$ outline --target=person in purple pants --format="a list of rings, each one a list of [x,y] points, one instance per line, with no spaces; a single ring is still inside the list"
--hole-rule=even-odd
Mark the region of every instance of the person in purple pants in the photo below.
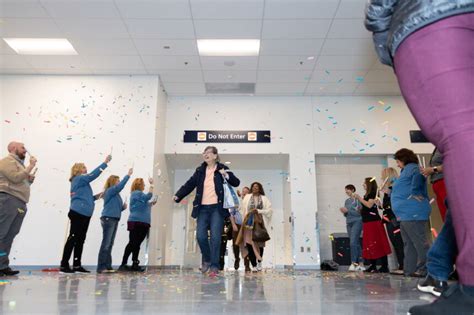
[[[461,282],[445,290],[437,300],[430,305],[414,306],[409,310],[410,314],[472,314],[474,310],[474,234],[473,222],[474,218],[474,195],[472,191],[474,184],[474,15],[474,0],[370,0],[366,9],[365,27],[372,32],[377,53],[382,63],[393,66],[404,98],[423,133],[440,151],[444,157],[444,171],[450,208],[459,252],[455,262]]]

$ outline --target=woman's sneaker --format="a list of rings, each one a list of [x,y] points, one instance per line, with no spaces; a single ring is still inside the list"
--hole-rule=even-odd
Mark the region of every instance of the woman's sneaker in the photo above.
[[[262,266],[262,262],[260,261],[257,262],[256,270],[259,272],[263,270]]]
[[[200,271],[204,274],[208,272],[210,268],[211,264],[207,262],[203,262],[200,268]]]
[[[74,266],[73,269],[75,273],[78,273],[87,274],[91,272],[87,270],[81,266]]]
[[[436,280],[430,276],[428,275],[425,279],[419,282],[417,286],[418,290],[425,293],[430,293],[438,297],[440,297],[443,291],[448,287],[448,283],[445,281],[440,281]]]
[[[357,271],[362,271],[362,272],[366,270],[366,269],[363,265],[359,264],[356,270]]]
[[[60,269],[60,273],[63,274],[72,274],[76,272],[72,269],[71,269],[69,265],[65,266],[61,266]]]
[[[353,271],[358,271],[358,269],[359,265],[356,263],[352,263],[349,268],[348,271],[355,272]]]

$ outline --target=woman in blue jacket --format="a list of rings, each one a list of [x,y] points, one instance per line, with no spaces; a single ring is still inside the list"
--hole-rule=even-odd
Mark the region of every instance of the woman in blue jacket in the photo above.
[[[130,213],[127,225],[129,232],[129,242],[125,249],[121,266],[119,267],[119,271],[134,271],[143,272],[145,269],[139,266],[139,262],[138,258],[141,244],[145,239],[149,232],[151,221],[151,207],[157,202],[152,200],[154,187],[152,178],[148,178],[150,184],[148,193],[144,194],[145,184],[143,178],[137,178],[132,182],[130,201]],[[127,266],[128,259],[131,253],[132,255],[132,267]]]
[[[111,255],[119,221],[121,217],[121,212],[127,208],[127,204],[123,202],[120,193],[123,189],[133,173],[133,168],[131,168],[121,182],[119,177],[115,175],[112,175],[108,178],[104,187],[104,191],[102,196],[104,200],[104,207],[100,218],[103,231],[103,238],[98,257],[97,273],[108,272],[112,272],[116,271],[112,267],[112,257]]]
[[[204,162],[199,166],[191,177],[176,193],[173,199],[178,203],[196,188],[196,195],[193,205],[192,217],[197,219],[197,238],[202,254],[202,263],[201,270],[204,274],[210,270],[210,276],[216,276],[219,270],[220,248],[221,239],[224,223],[224,219],[230,216],[228,209],[223,209],[224,191],[223,185],[225,178],[229,184],[235,187],[239,186],[240,180],[224,165],[219,162],[219,157],[217,147],[209,146],[204,150],[203,155]],[[208,230],[210,230],[210,244],[208,238]]]
[[[400,224],[400,230],[404,245],[404,272],[405,276],[425,277],[426,273],[426,255],[430,245],[426,233],[428,226],[428,222],[431,211],[427,189],[426,179],[420,172],[418,157],[410,149],[401,149],[395,153],[394,157],[398,166],[401,170],[399,178],[393,183],[391,197],[392,208]]]
[[[64,247],[63,255],[60,268],[61,273],[88,273],[91,272],[82,267],[81,261],[83,246],[85,240],[91,217],[93,213],[95,204],[95,200],[90,183],[97,178],[107,166],[112,158],[109,154],[103,163],[87,175],[87,167],[82,163],[76,163],[72,166],[70,179],[71,185],[70,195],[71,199],[70,210],[68,214],[70,221],[70,230],[68,238]],[[70,269],[69,260],[74,249],[74,257],[73,268]]]

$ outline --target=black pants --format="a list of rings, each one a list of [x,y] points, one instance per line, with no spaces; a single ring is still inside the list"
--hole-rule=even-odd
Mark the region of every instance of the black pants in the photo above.
[[[68,214],[70,221],[70,230],[68,238],[64,247],[63,255],[61,263],[61,266],[68,266],[71,255],[74,249],[74,257],[73,266],[77,267],[81,265],[81,260],[83,249],[83,245],[85,241],[90,221],[90,217],[85,216],[78,213],[72,210]]]
[[[251,263],[253,267],[256,267],[257,265],[257,259],[252,246],[250,244],[246,244],[246,245],[248,252],[248,256]],[[260,253],[260,255],[263,259],[264,247],[259,247]]]
[[[133,263],[138,263],[138,260],[141,243],[145,240],[146,236],[148,235],[149,227],[141,226],[136,226],[131,230],[129,232],[129,242],[126,247],[125,250],[122,262],[122,265],[126,265],[129,257],[132,252],[132,259]]]
[[[398,263],[399,269],[403,271],[404,265],[404,247],[403,240],[401,235],[400,228],[399,224],[397,225],[392,222],[387,222],[386,225],[387,231],[390,241],[392,244],[394,248],[396,255]],[[394,233],[397,229],[398,233]]]

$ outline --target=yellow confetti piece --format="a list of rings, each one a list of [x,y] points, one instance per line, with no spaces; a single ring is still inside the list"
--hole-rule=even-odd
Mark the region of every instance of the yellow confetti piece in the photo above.
[[[381,105],[385,105],[386,104],[382,101],[380,100],[377,102]]]
[[[375,175],[374,177],[371,178],[370,181],[371,182],[375,181],[376,179]]]
[[[25,212],[25,210],[20,208],[17,209],[20,214],[26,213]]]

